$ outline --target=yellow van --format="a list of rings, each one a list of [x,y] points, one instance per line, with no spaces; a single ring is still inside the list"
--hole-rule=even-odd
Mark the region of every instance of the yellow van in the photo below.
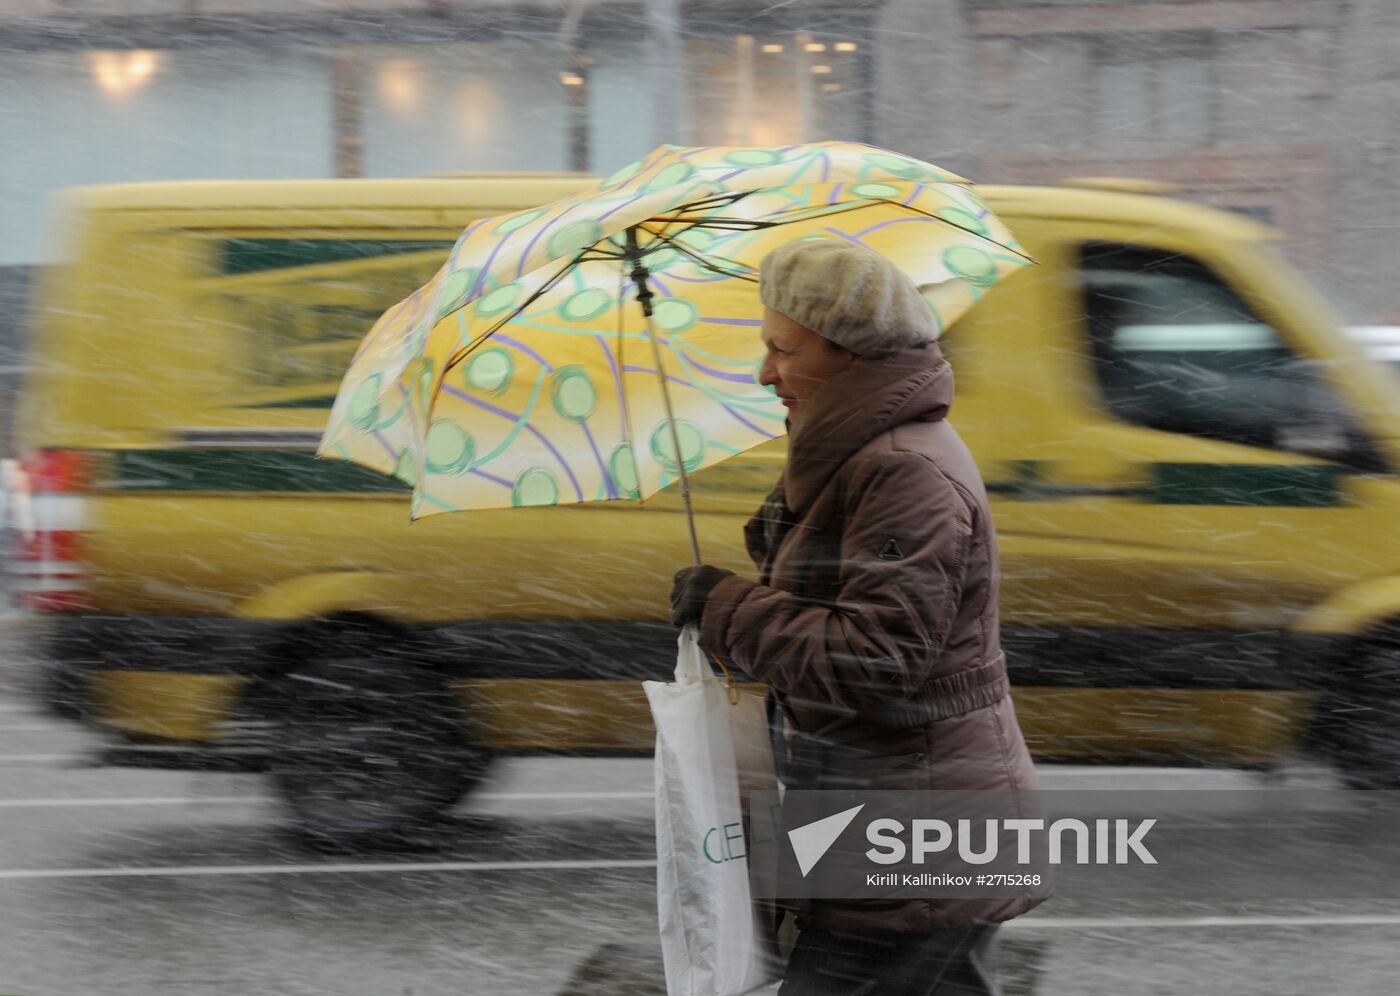
[[[637,679],[667,674],[675,657],[665,603],[671,572],[690,557],[677,499],[439,516],[408,526],[407,495],[396,481],[311,455],[343,370],[374,317],[427,278],[471,220],[550,201],[582,186],[579,176],[462,177],[416,180],[148,184],[75,191],[63,204],[71,253],[41,284],[21,433],[41,527],[22,553],[21,598],[42,619],[51,703],[112,736],[108,763],[267,770],[303,827],[340,837],[380,831],[432,816],[462,797],[500,751],[649,752],[653,737]],[[1274,249],[1269,230],[1243,218],[1161,197],[1091,188],[981,188],[1041,264],[1006,281],[944,338],[959,384],[952,418],[982,463],[1000,533],[1005,571],[1003,621],[1020,717],[1038,757],[1270,765],[1305,747],[1335,759],[1353,784],[1400,786],[1400,530],[1400,401],[1396,386],[1341,335],[1334,318]],[[701,545],[710,562],[747,571],[740,527],[773,483],[783,456],[780,442],[715,467],[695,480]]]

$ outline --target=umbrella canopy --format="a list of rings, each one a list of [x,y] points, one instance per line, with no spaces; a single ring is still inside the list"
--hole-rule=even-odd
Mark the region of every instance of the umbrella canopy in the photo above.
[[[942,328],[954,322],[999,278],[1031,262],[965,180],[930,164],[866,145],[830,142],[779,148],[661,148],[582,193],[543,207],[475,222],[465,231],[436,277],[382,317],[366,338],[343,381],[318,453],[392,474],[413,486],[412,517],[458,510],[645,498],[688,474],[784,433],[785,413],[776,397],[757,381],[764,352],[756,275],[762,256],[785,241],[813,237],[854,240],[890,258],[919,285]]]

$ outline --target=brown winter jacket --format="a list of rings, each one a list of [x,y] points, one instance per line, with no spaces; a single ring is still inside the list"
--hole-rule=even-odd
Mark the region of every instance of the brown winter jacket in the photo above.
[[[877,359],[864,359],[832,378],[806,404],[810,407],[793,433],[779,489],[746,528],[749,551],[760,570],[762,584],[737,576],[723,578],[710,595],[701,621],[701,645],[768,685],[785,718],[787,750],[784,783],[791,789],[1036,789],[1035,773],[1016,720],[999,641],[997,548],[983,484],[973,459],[946,418],[952,396],[953,376],[936,343]],[[799,907],[798,927],[868,933],[914,933],[1012,918],[1037,904],[1035,899],[822,901]]]

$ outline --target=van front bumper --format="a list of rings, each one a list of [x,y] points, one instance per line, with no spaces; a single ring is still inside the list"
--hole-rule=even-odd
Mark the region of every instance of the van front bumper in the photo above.
[[[35,642],[42,670],[38,693],[42,704],[53,713],[66,718],[90,722],[96,718],[100,704],[97,684],[103,675],[143,674],[186,675],[242,681],[256,676],[267,664],[257,648],[269,646],[287,624],[204,616],[65,614],[41,617],[36,623]]]
[[[37,695],[48,712],[81,723],[105,737],[92,760],[101,765],[233,771],[264,771],[267,753],[254,727],[265,727],[240,714],[245,691],[269,663],[264,651],[276,643],[287,624],[222,617],[94,614],[47,615],[35,620],[32,642],[40,663]]]

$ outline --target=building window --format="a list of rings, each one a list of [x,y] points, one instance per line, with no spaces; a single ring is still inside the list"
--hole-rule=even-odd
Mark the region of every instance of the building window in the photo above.
[[[825,139],[862,140],[866,135],[861,114],[862,100],[871,76],[869,47],[852,34],[797,33],[725,36],[694,36],[686,39],[693,143],[704,145],[776,145]]]
[[[1212,118],[1212,75],[1209,59],[1197,56],[1181,56],[1149,61],[1110,61],[1099,64],[1095,70],[1095,125],[1101,140],[1166,139],[1206,144],[1210,138]]]

